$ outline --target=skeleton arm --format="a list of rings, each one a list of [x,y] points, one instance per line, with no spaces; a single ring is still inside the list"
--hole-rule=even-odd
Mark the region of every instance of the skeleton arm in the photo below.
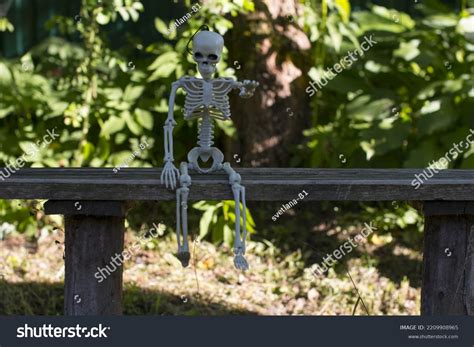
[[[172,162],[174,162],[173,151],[173,129],[176,124],[174,117],[174,108],[175,98],[177,90],[181,85],[180,80],[172,83],[172,88],[169,100],[169,109],[167,118],[165,122],[164,129],[164,153],[165,151],[164,162],[165,164],[161,176],[161,183],[164,184],[168,189],[168,185],[172,189],[176,188],[177,178],[179,175],[179,171]]]

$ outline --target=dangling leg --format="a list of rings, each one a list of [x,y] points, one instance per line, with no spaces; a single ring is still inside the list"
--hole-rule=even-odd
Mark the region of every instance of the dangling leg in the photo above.
[[[191,179],[188,173],[188,167],[186,162],[181,162],[180,169],[181,174],[179,179],[180,187],[176,191],[176,200],[177,204],[176,209],[176,233],[178,245],[178,252],[177,256],[183,267],[187,267],[189,263],[190,257],[187,235],[188,230],[187,221],[187,206],[189,191],[189,187],[191,184]],[[181,229],[182,231],[182,240],[181,237]]]
[[[234,258],[234,264],[236,268],[244,271],[248,269],[248,264],[244,256],[246,251],[245,246],[247,233],[246,228],[246,211],[245,192],[245,188],[240,184],[241,180],[241,176],[232,169],[229,163],[224,163],[223,168],[229,176],[229,182],[232,188],[235,204],[235,214],[236,216],[234,250],[235,257]],[[242,215],[242,232],[241,234],[240,219],[240,201],[242,201],[243,208]]]

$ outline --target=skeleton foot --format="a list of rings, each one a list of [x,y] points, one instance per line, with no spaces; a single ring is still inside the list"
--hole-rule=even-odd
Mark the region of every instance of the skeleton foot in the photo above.
[[[245,271],[249,268],[248,264],[244,256],[246,249],[245,243],[247,234],[246,227],[246,212],[245,189],[240,183],[241,181],[241,176],[232,169],[229,163],[224,163],[223,168],[229,176],[229,184],[231,185],[234,197],[235,205],[235,232],[234,251],[235,255],[234,260],[234,264],[237,269]],[[241,233],[240,218],[240,204],[241,200],[243,205],[242,218],[242,231]]]
[[[234,265],[236,269],[240,270],[245,271],[249,269],[248,263],[242,253],[236,253],[234,259]]]
[[[190,257],[187,235],[188,228],[187,223],[187,205],[189,192],[189,188],[188,188],[191,184],[191,179],[188,174],[188,170],[187,163],[183,162],[180,166],[181,175],[179,179],[180,184],[180,188],[176,189],[176,199],[177,203],[176,210],[176,218],[177,224],[176,229],[176,233],[178,245],[178,252],[177,257],[180,261],[183,267],[187,267],[189,263]],[[182,229],[182,235],[180,234]]]
[[[189,265],[190,257],[190,252],[188,251],[180,251],[178,250],[177,258],[181,263],[183,267],[184,268],[188,266]]]

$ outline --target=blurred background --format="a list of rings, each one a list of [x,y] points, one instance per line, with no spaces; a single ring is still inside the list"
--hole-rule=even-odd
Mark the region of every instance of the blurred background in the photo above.
[[[236,94],[230,97],[233,122],[218,122],[216,142],[236,169],[240,167],[395,168],[423,168],[443,156],[456,143],[464,139],[474,127],[474,0],[376,0],[202,0],[197,12],[192,1],[112,0],[0,0],[0,166],[6,166],[24,154],[50,130],[56,128],[61,137],[26,158],[30,167],[117,167],[126,162],[131,167],[161,167],[163,155],[163,124],[167,114],[171,83],[186,74],[196,75],[195,65],[184,47],[193,34],[203,23],[225,36],[225,51],[217,75],[260,81],[256,96],[243,102]],[[199,201],[190,208],[190,233],[194,240],[192,266],[183,270],[175,256],[174,203],[136,203],[128,215],[126,239],[129,245],[157,222],[168,226],[159,238],[150,240],[124,266],[125,314],[253,314],[380,315],[419,314],[423,222],[417,210],[407,202],[375,203],[311,203],[302,201],[275,221],[271,219],[283,203],[248,203],[250,238],[248,253],[251,270],[243,275],[232,268],[231,248],[235,218],[232,201]],[[0,314],[62,314],[63,248],[63,220],[57,216],[44,216],[42,201],[4,201],[0,201]],[[312,276],[308,269],[361,230],[364,224],[372,222],[378,230],[322,276]],[[305,88],[372,34],[377,44],[310,97]],[[196,143],[197,124],[181,120],[184,93],[179,93],[175,109],[175,160],[179,163]],[[474,168],[474,151],[471,146],[449,164],[451,168]],[[138,148],[145,140],[149,145],[144,151]],[[140,152],[132,161],[128,160],[134,151]]]

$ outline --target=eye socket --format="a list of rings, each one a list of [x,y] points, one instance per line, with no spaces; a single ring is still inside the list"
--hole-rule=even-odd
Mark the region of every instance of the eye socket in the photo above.
[[[199,52],[196,52],[194,55],[195,58],[203,58],[203,54]]]
[[[214,54],[210,54],[209,56],[208,54],[208,59],[213,60],[217,60],[218,58],[218,56]]]

